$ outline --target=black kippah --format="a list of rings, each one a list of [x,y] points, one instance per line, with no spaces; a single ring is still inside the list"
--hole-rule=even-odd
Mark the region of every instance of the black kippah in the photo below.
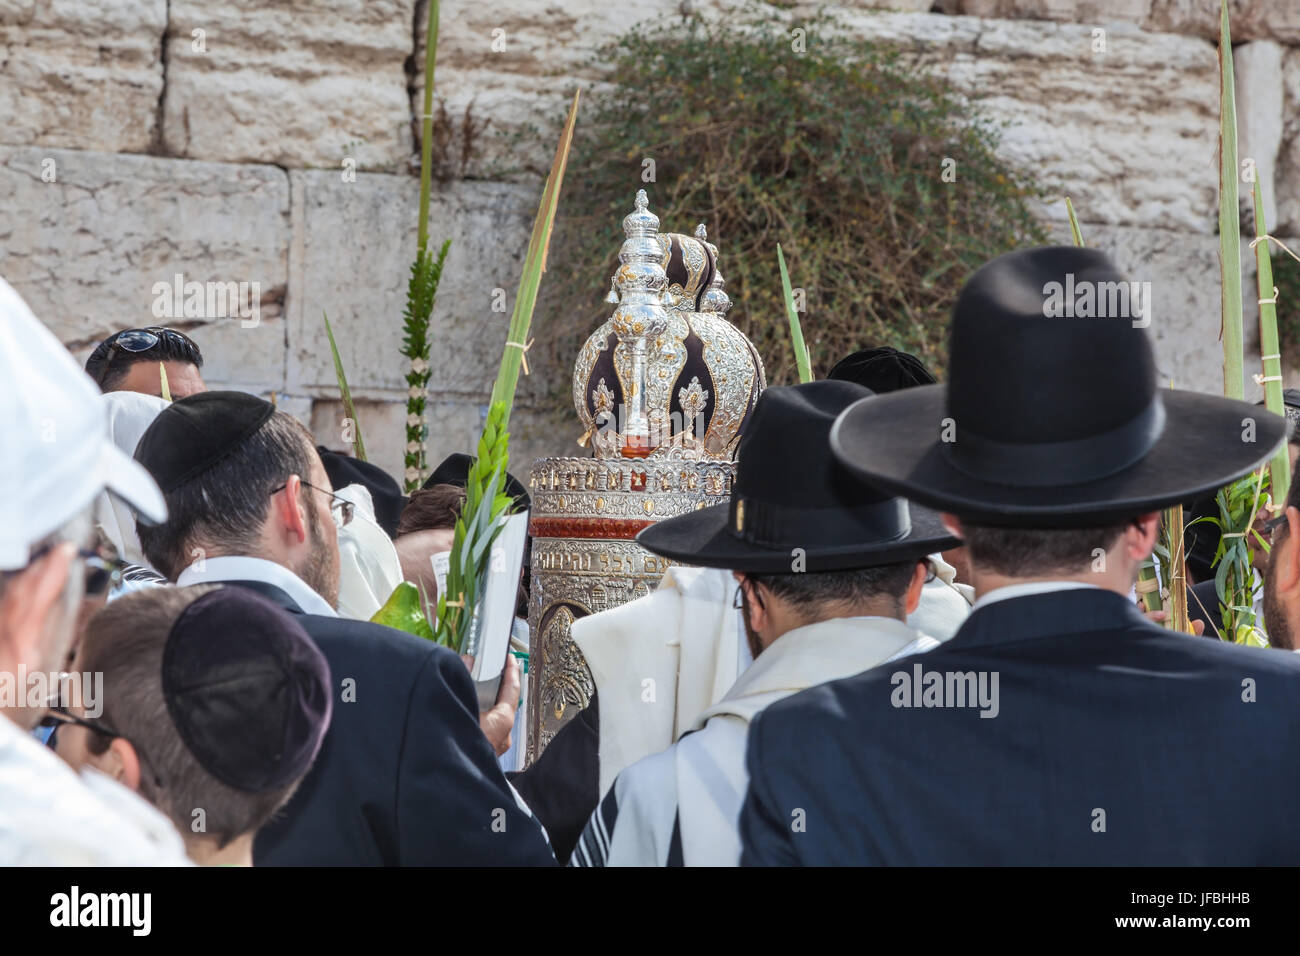
[[[186,748],[209,774],[229,787],[257,794],[286,787],[301,778],[315,758],[329,723],[332,706],[328,664],[295,617],[247,588],[227,585],[198,598],[181,613],[169,633],[162,659],[162,688],[168,712]]]
[[[209,391],[195,394],[174,402],[161,412],[142,436],[135,451],[135,459],[149,471],[165,495],[216,465],[256,433],[274,414],[275,408],[271,403],[250,394],[233,391]]]
[[[936,379],[918,358],[912,355],[887,346],[857,351],[843,359],[834,366],[827,377],[833,380],[850,381],[864,386],[878,394],[887,393],[917,386],[936,384]]]

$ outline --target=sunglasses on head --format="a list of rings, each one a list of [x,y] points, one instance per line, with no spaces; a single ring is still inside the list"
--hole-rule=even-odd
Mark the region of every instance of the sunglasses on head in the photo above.
[[[146,352],[156,347],[165,340],[175,346],[186,360],[195,365],[199,364],[199,351],[197,345],[182,332],[167,327],[150,327],[148,328],[124,330],[109,337],[97,346],[87,363],[96,382],[102,386],[104,375],[119,352],[138,354]]]

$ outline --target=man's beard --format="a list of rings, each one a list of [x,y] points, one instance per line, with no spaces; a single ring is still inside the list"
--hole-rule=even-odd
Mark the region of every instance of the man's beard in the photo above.
[[[1275,545],[1269,559],[1267,570],[1264,576],[1263,601],[1264,620],[1269,642],[1272,647],[1293,651],[1296,647],[1294,636],[1291,630],[1285,609],[1276,594],[1276,571],[1273,565],[1277,558],[1278,550]]]
[[[333,608],[337,608],[339,583],[339,560],[337,546],[334,550],[327,548],[320,531],[319,519],[314,509],[308,508],[309,534],[311,542],[311,548],[305,564],[297,571],[299,577],[323,598]]]

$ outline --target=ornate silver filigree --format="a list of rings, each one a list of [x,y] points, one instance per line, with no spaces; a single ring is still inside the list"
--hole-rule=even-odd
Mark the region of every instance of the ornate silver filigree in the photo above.
[[[569,632],[574,619],[624,604],[653,590],[672,562],[642,549],[629,535],[644,524],[728,500],[735,466],[727,462],[577,458],[537,459],[530,474],[533,533],[529,619],[531,632],[527,760],[534,760],[563,725],[588,704],[595,686],[582,656]]]

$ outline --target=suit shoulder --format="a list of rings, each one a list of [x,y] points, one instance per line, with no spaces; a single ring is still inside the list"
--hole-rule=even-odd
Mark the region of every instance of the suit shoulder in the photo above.
[[[862,711],[869,708],[873,700],[881,700],[888,706],[891,673],[912,658],[902,658],[861,673],[811,687],[771,704],[761,712],[761,732],[764,737],[775,742],[777,738],[790,744],[806,738],[807,728],[814,725],[824,728],[844,722],[857,721]]]
[[[1195,637],[1161,629],[1163,633],[1157,638],[1161,643],[1161,651],[1201,661],[1207,665],[1223,667],[1235,673],[1243,669],[1274,674],[1282,678],[1300,679],[1300,654],[1280,649],[1256,647],[1228,642],[1212,638]]]
[[[411,634],[372,622],[304,614],[301,619],[304,627],[325,653],[360,654],[376,662],[412,669],[412,674],[429,663],[431,658],[438,667],[450,660],[460,661],[455,654],[447,648]]]

